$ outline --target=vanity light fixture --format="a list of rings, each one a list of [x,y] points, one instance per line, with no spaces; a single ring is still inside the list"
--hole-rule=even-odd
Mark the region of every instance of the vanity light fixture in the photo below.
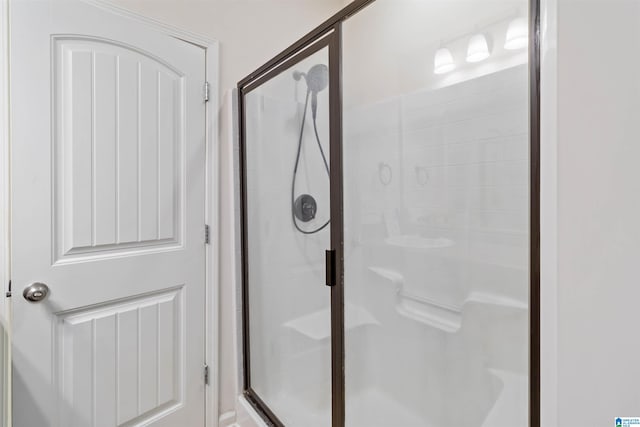
[[[466,58],[467,62],[474,63],[482,61],[486,59],[490,56],[488,45],[486,37],[482,34],[477,34],[472,36],[469,42],[467,50],[467,54]]]
[[[504,48],[508,50],[513,50],[525,48],[528,44],[528,28],[527,21],[523,18],[519,17],[511,21],[508,26]]]
[[[434,58],[434,74],[444,74],[453,70],[456,68],[451,51],[445,47],[440,47],[436,52]]]

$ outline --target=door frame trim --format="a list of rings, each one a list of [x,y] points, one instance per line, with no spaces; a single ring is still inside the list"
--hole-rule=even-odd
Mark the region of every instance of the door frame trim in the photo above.
[[[138,22],[161,33],[199,47],[203,49],[205,54],[205,78],[209,85],[209,100],[205,103],[206,127],[205,131],[206,145],[205,223],[210,225],[211,243],[205,246],[206,267],[205,278],[205,348],[204,361],[209,367],[209,385],[205,387],[205,427],[217,427],[219,415],[218,401],[219,393],[218,382],[219,324],[218,320],[219,304],[219,259],[219,169],[218,164],[220,159],[218,139],[219,81],[219,42],[215,39],[192,32],[140,14],[114,4],[107,0],[79,0],[112,13]],[[10,168],[9,157],[11,144],[10,121],[10,9],[11,0],[0,0],[0,68],[0,210],[0,310],[0,328],[10,316],[11,305],[9,298],[4,298],[10,277],[10,219],[7,215],[10,211]],[[0,420],[0,427],[10,426],[11,414],[11,403],[9,399],[7,408],[3,408],[7,418]],[[9,389],[2,392],[10,398],[11,385],[9,376]],[[11,374],[0,367],[0,377]],[[2,346],[3,337],[0,337],[0,350],[5,350]]]
[[[9,38],[10,34],[9,15],[9,0],[0,0],[0,52],[0,358],[3,362],[0,367],[0,394],[2,398],[0,406],[3,415],[0,421],[0,427],[7,427],[11,425],[11,410],[12,406],[11,395],[11,368],[10,309],[10,301],[5,295],[9,290],[9,281],[11,276],[10,249],[10,154],[10,116],[9,107],[10,103],[9,92]]]
[[[135,20],[163,33],[170,36],[200,47],[204,49],[208,49],[212,47],[217,47],[220,43],[215,39],[211,38],[204,35],[189,31],[173,25],[141,14],[116,4],[109,0],[79,0],[84,2],[106,10],[115,14]]]
[[[10,276],[10,247],[9,242],[10,230],[9,226],[10,222],[9,214],[10,204],[10,180],[9,159],[10,123],[9,106],[10,102],[9,95],[9,37],[10,33],[9,22],[9,0],[0,0],[0,38],[0,166],[0,206],[1,210],[0,215],[0,291],[4,294],[8,289],[8,283]],[[6,322],[6,310],[8,305],[4,296],[0,301],[0,322]]]

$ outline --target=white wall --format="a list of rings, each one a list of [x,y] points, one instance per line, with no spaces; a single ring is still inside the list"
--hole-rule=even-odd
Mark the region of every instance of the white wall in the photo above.
[[[114,0],[113,2],[130,10],[202,35],[214,38],[220,42],[220,62],[221,66],[220,91],[222,96],[242,78],[321,23],[343,6],[343,0]]]
[[[558,426],[611,426],[615,416],[640,416],[640,365],[639,360],[640,348],[638,310],[640,295],[638,268],[640,256],[640,66],[640,3],[636,0],[558,0],[558,168],[558,215],[557,368]]]

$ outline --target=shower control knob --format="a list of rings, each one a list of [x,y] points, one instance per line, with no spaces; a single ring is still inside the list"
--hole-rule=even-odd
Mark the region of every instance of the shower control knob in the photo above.
[[[304,222],[308,222],[314,219],[316,215],[317,209],[317,204],[315,200],[312,196],[307,194],[303,194],[296,199],[294,203],[294,214],[298,220]]]
[[[27,301],[32,302],[37,302],[41,301],[46,298],[49,292],[49,288],[45,283],[35,282],[25,288],[23,292],[23,296]]]
[[[313,219],[315,216],[315,206],[311,203],[305,203],[302,205],[302,209],[303,215]]]

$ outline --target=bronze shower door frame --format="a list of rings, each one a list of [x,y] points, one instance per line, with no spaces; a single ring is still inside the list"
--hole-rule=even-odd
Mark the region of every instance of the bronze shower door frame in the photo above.
[[[347,6],[259,68],[238,83],[238,103],[240,151],[240,162],[242,273],[242,331],[244,383],[244,396],[268,424],[280,427],[285,426],[251,387],[249,298],[248,249],[246,150],[246,114],[244,100],[245,95],[293,65],[324,48],[329,49],[330,161],[330,222],[331,247],[328,256],[332,256],[327,268],[327,284],[331,284],[331,331],[332,427],[345,427],[345,384],[344,287],[343,167],[342,156],[343,139],[342,114],[342,22],[377,0],[355,0]],[[530,220],[529,249],[529,313],[529,427],[540,427],[540,0],[529,0],[529,158],[530,162],[529,181],[529,216]]]

